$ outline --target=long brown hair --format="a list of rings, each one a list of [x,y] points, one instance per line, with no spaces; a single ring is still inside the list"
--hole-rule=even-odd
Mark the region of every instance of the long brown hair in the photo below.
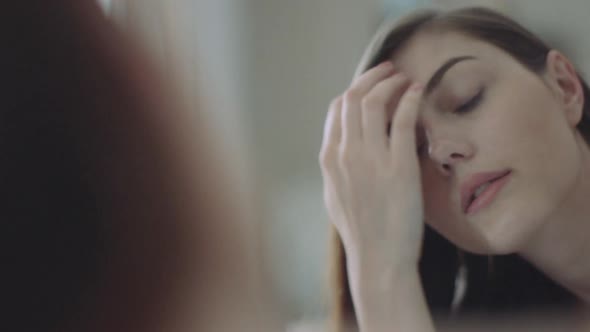
[[[182,111],[167,77],[134,40],[117,29],[102,13],[95,0],[18,0],[4,4],[0,15],[3,26],[1,61],[3,98],[0,102],[0,171],[1,215],[7,264],[3,264],[2,307],[11,309],[4,313],[1,330],[46,331],[164,331],[182,303],[193,290],[211,301],[213,272],[220,272],[229,256],[227,247],[232,210],[222,194],[217,178],[224,180],[208,145],[212,143],[204,129],[190,128],[188,124],[198,124],[192,113]],[[195,264],[205,266],[199,272],[194,269]]]
[[[438,31],[455,31],[489,43],[503,50],[530,71],[540,75],[545,69],[547,56],[551,49],[546,43],[512,19],[490,9],[478,7],[470,7],[450,11],[422,10],[409,15],[396,22],[389,22],[377,33],[364,55],[357,69],[356,76],[392,57],[419,31],[429,30]],[[346,259],[341,242],[334,229],[333,245],[335,249],[332,259],[332,282],[333,286],[332,313],[335,330],[341,330],[343,323],[354,322],[354,311],[345,267]],[[434,245],[439,247],[443,240],[427,226],[421,268],[422,280],[425,285],[427,299],[430,305],[438,301],[429,296],[426,271],[430,262],[426,248],[430,241],[438,243]],[[561,298],[569,298],[569,294],[562,295],[558,286],[538,274],[539,284],[551,289],[544,300],[559,302]],[[590,103],[585,103],[582,118],[577,128],[589,143],[590,140]],[[541,273],[535,271],[523,261],[516,257],[510,257],[510,262],[505,266],[523,266],[522,270],[528,273]],[[590,100],[590,89],[581,77],[585,101]],[[447,260],[447,268],[454,272],[455,266],[453,260]],[[507,302],[503,304],[498,302],[493,305],[510,307]],[[442,256],[440,250],[437,255]],[[544,301],[540,297],[537,301]],[[447,285],[452,289],[452,284]]]

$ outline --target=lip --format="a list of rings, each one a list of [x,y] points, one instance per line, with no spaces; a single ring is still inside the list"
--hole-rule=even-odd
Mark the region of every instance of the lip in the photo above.
[[[460,186],[461,204],[462,211],[466,214],[471,214],[477,211],[470,211],[469,207],[471,203],[471,198],[474,193],[479,186],[485,183],[498,180],[505,177],[512,172],[509,170],[501,170],[503,171],[485,172],[477,173],[471,176]],[[492,185],[485,190],[488,191]],[[503,186],[503,183],[499,184]],[[499,187],[494,189],[500,189]],[[484,194],[482,192],[482,197]]]

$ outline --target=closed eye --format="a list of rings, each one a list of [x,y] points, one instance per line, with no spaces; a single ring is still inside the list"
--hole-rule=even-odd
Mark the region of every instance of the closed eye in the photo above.
[[[473,109],[479,105],[483,98],[484,94],[484,89],[482,88],[477,94],[466,102],[455,109],[454,113],[466,113],[472,111]]]

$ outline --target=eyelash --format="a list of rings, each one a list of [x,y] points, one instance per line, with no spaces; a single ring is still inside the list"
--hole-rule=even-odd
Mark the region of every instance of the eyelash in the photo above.
[[[482,88],[478,93],[466,102],[455,109],[454,113],[458,114],[467,113],[473,110],[480,104],[483,98],[484,94],[484,89]],[[427,143],[423,142],[425,143],[418,144],[416,152],[419,157],[424,155],[426,147],[427,147]]]
[[[476,95],[466,102],[455,109],[454,113],[460,114],[465,113],[467,113],[471,111],[480,104],[480,103],[483,98],[484,93],[484,89],[481,89]]]

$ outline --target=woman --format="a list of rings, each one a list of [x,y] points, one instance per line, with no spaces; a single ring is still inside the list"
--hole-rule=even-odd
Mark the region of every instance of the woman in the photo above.
[[[590,194],[590,109],[588,88],[568,58],[510,19],[488,9],[467,8],[448,12],[424,11],[416,13],[381,31],[368,49],[349,88],[331,103],[320,158],[324,179],[326,205],[343,245],[340,262],[346,264],[345,284],[336,297],[340,320],[352,319],[354,313],[361,331],[380,331],[395,327],[395,331],[430,331],[434,329],[428,308],[477,309],[481,312],[535,309],[535,302],[569,305],[590,302],[590,264],[586,258],[590,248],[586,235],[590,230],[588,198]],[[452,249],[428,229],[425,235],[424,222],[461,250],[480,255],[504,255],[499,259],[483,260],[474,256],[453,258]],[[447,272],[434,276],[428,265],[434,263],[446,270],[459,271],[455,289]],[[482,270],[493,278],[500,275],[492,292],[480,292],[488,284]],[[431,281],[444,286],[445,280],[449,293],[428,289]],[[349,288],[354,310],[346,310],[346,295]],[[528,301],[505,295],[514,291],[534,300]],[[520,278],[523,284],[511,284],[510,278]],[[421,250],[424,239],[424,255],[421,262]],[[549,278],[539,277],[537,269]]]
[[[3,316],[0,331],[229,331],[233,330],[264,331],[272,327],[276,316],[260,316],[263,292],[256,285],[255,259],[247,255],[250,250],[231,197],[222,185],[225,176],[205,128],[192,109],[184,108],[172,79],[164,74],[140,45],[110,24],[94,0],[25,0],[6,3],[0,15],[5,26],[1,58],[3,95],[0,111],[1,183],[4,257],[2,290]]]

